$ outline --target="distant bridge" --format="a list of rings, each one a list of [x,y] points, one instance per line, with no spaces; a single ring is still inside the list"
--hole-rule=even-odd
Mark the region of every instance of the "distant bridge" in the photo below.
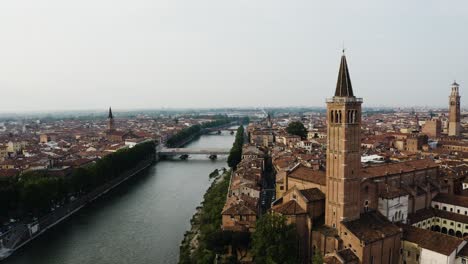
[[[225,148],[205,148],[201,149],[189,148],[162,148],[159,152],[158,150],[159,155],[165,156],[178,155],[194,155],[198,154],[213,155],[225,155],[229,154],[230,150],[231,149]]]
[[[235,132],[239,129],[235,128],[207,128],[203,131],[210,132],[225,131],[230,131]]]

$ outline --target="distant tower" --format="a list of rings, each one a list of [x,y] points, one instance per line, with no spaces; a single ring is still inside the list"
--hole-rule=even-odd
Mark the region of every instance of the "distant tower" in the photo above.
[[[461,131],[460,118],[460,103],[459,86],[460,85],[455,82],[454,82],[451,89],[451,93],[449,97],[449,116],[448,135],[451,136],[456,136],[456,137],[460,136]]]
[[[270,113],[268,113],[267,116],[267,126],[268,128],[272,128],[272,122]]]
[[[114,129],[114,119],[111,108],[110,106],[109,111],[107,123],[107,127],[108,131],[113,131]]]
[[[333,98],[327,99],[327,124],[328,128],[327,141],[326,185],[327,189],[325,222],[327,226],[340,229],[340,222],[357,219],[360,217],[360,208],[359,204],[360,194],[360,182],[359,173],[361,165],[360,147],[361,109],[362,99],[354,96],[345,55],[343,54],[341,58],[341,62],[335,94]]]

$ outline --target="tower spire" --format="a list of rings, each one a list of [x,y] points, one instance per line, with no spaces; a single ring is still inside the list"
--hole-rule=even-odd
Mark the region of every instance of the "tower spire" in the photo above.
[[[107,122],[107,127],[108,131],[113,131],[114,129],[114,120],[112,112],[111,107],[109,107],[109,112]]]
[[[343,50],[343,54],[341,58],[340,68],[339,71],[337,83],[336,87],[335,96],[342,97],[352,97],[354,96],[351,83],[346,57],[344,53],[344,47]]]

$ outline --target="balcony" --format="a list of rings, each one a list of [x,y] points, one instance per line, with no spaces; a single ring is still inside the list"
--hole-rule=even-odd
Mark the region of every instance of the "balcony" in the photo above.
[[[363,101],[363,99],[362,98],[352,97],[342,97],[334,96],[334,97],[326,99],[326,103],[362,103]]]

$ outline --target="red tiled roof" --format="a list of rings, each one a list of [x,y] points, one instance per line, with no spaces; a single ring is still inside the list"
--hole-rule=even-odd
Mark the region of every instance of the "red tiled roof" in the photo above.
[[[403,240],[418,244],[420,247],[448,256],[457,249],[460,244],[464,242],[462,239],[451,236],[441,233],[419,228],[414,227],[407,225],[401,225],[403,228]]]
[[[311,202],[312,201],[324,200],[326,195],[317,188],[311,188],[309,189],[300,190],[301,194],[309,201]]]
[[[387,175],[397,174],[407,172],[411,172],[416,170],[420,170],[428,168],[435,168],[439,167],[435,162],[429,159],[423,159],[421,160],[414,160],[396,163],[368,167],[362,168],[360,172],[360,176],[364,178],[372,178],[379,177]]]
[[[374,212],[370,212],[361,215],[359,219],[354,220],[347,222],[341,223],[352,233],[360,240],[364,241],[366,244],[369,243],[380,240],[386,237],[393,236],[401,233],[400,228],[395,225],[387,220],[386,218],[379,214]]]
[[[468,207],[468,197],[456,195],[452,195],[444,194],[439,193],[438,195],[433,198],[433,201],[438,202],[454,205],[465,207]]]
[[[300,207],[298,203],[294,200],[291,200],[287,202],[279,205],[276,205],[270,209],[273,211],[279,213],[283,215],[295,215],[304,214],[307,212],[302,208]]]
[[[324,171],[319,171],[306,167],[302,165],[300,165],[293,169],[288,176],[289,177],[318,184],[321,185],[325,185],[326,183],[326,175]]]

